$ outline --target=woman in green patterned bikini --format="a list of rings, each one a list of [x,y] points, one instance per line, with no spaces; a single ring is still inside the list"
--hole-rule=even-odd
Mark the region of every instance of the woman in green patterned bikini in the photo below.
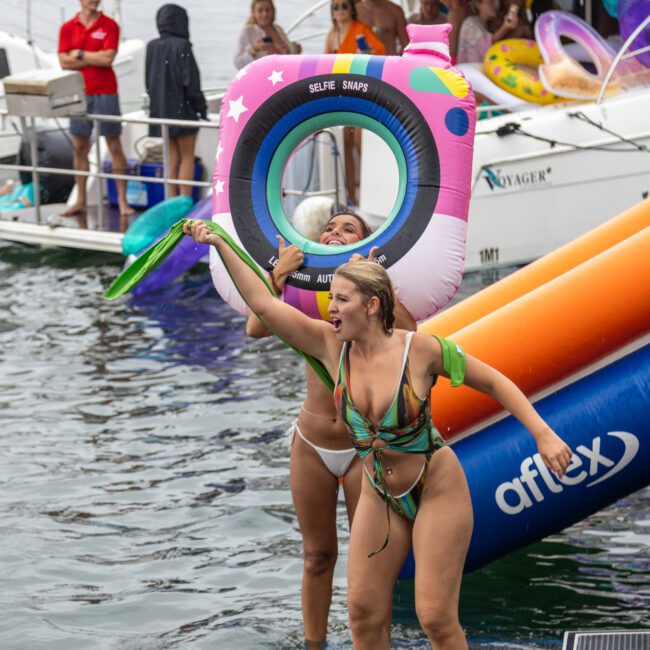
[[[458,602],[462,572],[473,525],[472,507],[465,476],[456,455],[444,442],[431,422],[429,393],[438,376],[449,378],[454,386],[463,383],[495,398],[521,422],[534,437],[541,457],[549,468],[563,477],[572,456],[569,448],[540,417],[520,390],[498,371],[467,355],[449,340],[393,329],[394,294],[388,275],[380,265],[362,260],[338,268],[331,284],[330,323],[314,320],[273,297],[261,280],[223,240],[201,221],[185,224],[185,232],[199,242],[215,245],[245,301],[270,329],[296,348],[320,360],[336,382],[335,402],[367,473],[351,529],[348,571],[349,615],[355,649],[389,649],[389,640],[384,625],[392,603],[392,588],[412,543],[416,562],[415,591],[417,616],[434,649],[457,650],[468,647],[458,619]]]
[[[290,480],[292,497],[303,543],[302,609],[305,634],[305,647],[309,650],[326,647],[328,616],[332,594],[332,581],[338,553],[337,526],[337,506],[339,487],[343,487],[348,519],[351,523],[360,494],[362,478],[361,463],[334,404],[331,391],[320,380],[306,362],[306,397],[291,431]],[[331,216],[324,226],[318,241],[323,245],[336,246],[353,244],[369,236],[372,231],[360,216],[347,210]],[[291,273],[303,265],[304,255],[296,245],[284,246],[284,240],[279,237],[278,263],[273,270],[270,277],[276,295],[281,295],[285,283]],[[272,332],[251,312],[246,325],[247,334],[256,338],[270,336]],[[395,316],[399,327],[416,330],[415,320],[397,300]]]

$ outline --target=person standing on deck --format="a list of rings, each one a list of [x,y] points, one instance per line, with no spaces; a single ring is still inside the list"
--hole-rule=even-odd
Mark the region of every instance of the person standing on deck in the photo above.
[[[157,11],[156,22],[160,37],[149,42],[146,52],[145,84],[150,100],[150,117],[194,121],[200,118],[207,121],[207,103],[201,88],[200,75],[189,38],[189,18],[185,9],[175,4],[165,4]],[[169,126],[169,144],[170,178],[188,181],[193,180],[195,169],[195,150],[198,128],[183,126]],[[179,194],[191,197],[193,187],[189,185],[170,185],[170,196]],[[149,136],[161,138],[161,126],[149,125]]]
[[[81,10],[76,16],[62,25],[59,34],[58,54],[62,69],[79,71],[83,74],[87,104],[89,114],[121,115],[117,87],[117,79],[112,68],[112,63],[117,53],[119,42],[119,27],[116,22],[99,11],[100,0],[80,0]],[[70,131],[73,141],[75,170],[89,171],[88,159],[92,122],[84,119],[70,119]],[[117,122],[102,122],[99,127],[101,135],[105,137],[112,158],[114,174],[126,174],[126,160],[120,140],[121,124]],[[60,216],[85,216],[87,201],[86,189],[88,177],[76,176],[77,201],[63,212]],[[128,225],[128,218],[135,213],[126,200],[126,180],[116,180],[120,217],[120,228],[123,232]]]
[[[383,42],[387,55],[401,54],[409,41],[406,31],[406,19],[403,11],[399,6],[388,0],[361,0],[356,3],[356,9],[359,19],[370,27],[378,38]]]

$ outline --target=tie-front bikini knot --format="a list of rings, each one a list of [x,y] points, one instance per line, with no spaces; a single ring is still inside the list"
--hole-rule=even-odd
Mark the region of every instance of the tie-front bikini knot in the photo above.
[[[371,443],[372,448],[376,450],[381,449],[382,449],[388,446],[388,442],[380,437],[377,433]]]

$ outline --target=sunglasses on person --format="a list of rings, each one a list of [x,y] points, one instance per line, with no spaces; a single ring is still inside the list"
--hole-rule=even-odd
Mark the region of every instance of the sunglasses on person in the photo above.
[[[341,3],[333,3],[332,6],[332,10],[335,11],[340,10],[338,9],[345,10],[350,8],[350,4],[345,2]]]

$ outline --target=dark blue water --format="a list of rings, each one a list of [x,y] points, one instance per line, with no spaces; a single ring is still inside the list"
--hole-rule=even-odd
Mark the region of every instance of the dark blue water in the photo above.
[[[244,336],[242,319],[217,298],[206,270],[198,271],[152,298],[106,303],[101,294],[120,269],[112,257],[68,251],[47,251],[0,244],[0,648],[23,650],[43,649],[298,648],[302,639],[299,589],[301,569],[300,537],[289,494],[288,450],[283,433],[299,408],[303,392],[301,362],[274,339],[253,343]],[[473,648],[560,648],[563,629],[650,626],[650,490],[631,496],[574,527],[465,578],[460,615]],[[338,517],[342,556],[336,574],[330,638],[333,648],[351,648],[345,605],[346,518],[342,507]],[[395,647],[426,648],[412,616],[406,593],[396,613]],[[494,274],[468,276],[459,295],[469,295],[496,278]]]

